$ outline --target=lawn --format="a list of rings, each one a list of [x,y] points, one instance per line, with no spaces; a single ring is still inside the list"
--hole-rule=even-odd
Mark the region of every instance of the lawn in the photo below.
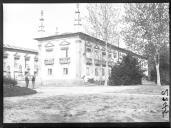
[[[95,87],[51,87],[41,88],[37,89],[38,94],[28,96],[20,97],[8,97],[4,98],[4,123],[49,123],[72,122],[165,122],[169,121],[169,117],[167,113],[163,119],[162,114],[162,107],[163,103],[162,98],[161,91],[170,88],[167,86],[160,87],[154,86],[135,86],[105,87],[101,87],[97,86]]]
[[[29,95],[37,93],[36,91],[29,88],[16,86],[4,85],[3,88],[3,96],[5,97],[9,97],[20,96]]]

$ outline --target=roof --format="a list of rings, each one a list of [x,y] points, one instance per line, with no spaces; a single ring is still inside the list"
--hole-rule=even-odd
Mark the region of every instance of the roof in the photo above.
[[[106,45],[105,41],[101,40],[87,34],[80,32],[76,32],[78,33],[64,33],[59,35],[55,35],[46,37],[39,38],[35,38],[35,40],[39,41],[43,41],[55,39],[65,38],[79,36],[81,39],[86,40],[87,40],[98,43],[101,45],[105,46]],[[110,48],[115,49],[124,53],[125,53],[129,54],[128,53],[132,55],[143,59],[147,59],[146,57],[142,56],[132,52],[132,51],[127,50],[122,48],[120,48],[114,45],[107,43],[108,47],[112,47]]]
[[[24,48],[12,45],[7,44],[3,44],[3,49],[9,49],[7,50],[17,51],[29,53],[38,54],[38,51],[33,49]]]

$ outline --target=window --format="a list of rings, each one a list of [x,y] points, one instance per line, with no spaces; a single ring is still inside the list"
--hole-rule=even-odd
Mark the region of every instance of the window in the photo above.
[[[117,54],[118,53],[114,52],[113,57],[116,58],[117,58]]]
[[[17,61],[15,60],[14,64],[14,68],[17,69],[18,65]]]
[[[22,72],[22,65],[19,65],[19,71]]]
[[[106,75],[105,74],[105,71],[103,67],[102,69],[102,76]]]
[[[98,59],[99,59],[99,55],[97,50],[96,49],[94,55],[95,53],[95,58]]]
[[[102,52],[102,56],[105,56],[106,54],[106,52]]]
[[[7,72],[10,72],[10,66],[7,66]]]
[[[86,76],[87,74],[89,77],[90,73],[89,69],[90,71],[89,67],[86,67]]]
[[[48,75],[52,75],[52,69],[48,69]]]
[[[108,58],[112,58],[110,57],[112,56],[109,52],[108,57]]]
[[[91,48],[86,48],[86,52],[91,52]]]
[[[63,68],[63,74],[66,75],[68,74],[68,68]]]
[[[98,76],[98,68],[95,68],[95,76]]]
[[[62,57],[68,57],[68,47],[64,47],[62,48],[61,49]]]

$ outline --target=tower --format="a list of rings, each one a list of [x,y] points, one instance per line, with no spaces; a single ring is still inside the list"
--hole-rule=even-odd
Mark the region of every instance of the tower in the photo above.
[[[40,83],[38,84],[42,85],[43,84],[42,81],[42,75],[41,77],[42,71],[42,67],[41,69],[43,62],[42,64],[43,59],[42,61],[42,54],[41,56],[42,52],[42,45],[39,41],[38,46],[38,52],[39,50],[38,59],[38,80]],[[39,37],[43,37],[45,34],[44,18],[44,13],[42,9],[41,11],[41,15],[39,20],[40,24],[38,27],[38,35]]]
[[[75,17],[74,24],[76,32],[79,32],[80,30],[81,24],[82,26],[81,21],[80,12],[79,8],[79,4],[78,2],[76,6]]]
[[[44,17],[43,19],[44,13],[42,9],[41,11],[41,16],[39,20],[40,22],[40,24],[38,28],[38,33],[39,31],[40,35],[43,35],[41,34],[45,32],[44,19]]]

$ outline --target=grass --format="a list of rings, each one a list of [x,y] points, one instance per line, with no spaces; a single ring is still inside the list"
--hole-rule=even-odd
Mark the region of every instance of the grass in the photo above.
[[[3,96],[6,97],[11,97],[18,96],[29,95],[37,93],[36,91],[28,88],[24,87],[15,86],[11,87],[8,85],[4,85],[3,88]]]

